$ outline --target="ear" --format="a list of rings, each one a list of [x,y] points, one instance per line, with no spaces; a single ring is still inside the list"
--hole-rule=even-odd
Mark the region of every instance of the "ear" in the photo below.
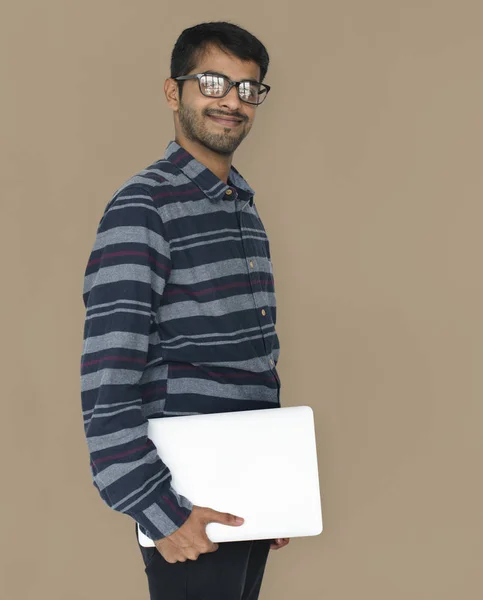
[[[164,83],[164,90],[166,98],[168,104],[172,110],[178,110],[179,104],[179,94],[178,85],[176,81],[171,78],[167,78]]]

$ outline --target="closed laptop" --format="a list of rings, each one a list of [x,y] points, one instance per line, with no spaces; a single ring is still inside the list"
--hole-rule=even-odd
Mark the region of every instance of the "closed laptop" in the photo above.
[[[173,488],[196,505],[234,514],[245,519],[243,525],[231,526],[219,523],[209,523],[206,527],[207,536],[213,542],[219,542],[311,536],[320,534],[323,530],[313,409],[308,406],[296,406],[244,411],[168,417],[148,419],[148,437],[153,441],[161,458],[171,471]],[[141,546],[153,546],[154,542],[137,528]]]

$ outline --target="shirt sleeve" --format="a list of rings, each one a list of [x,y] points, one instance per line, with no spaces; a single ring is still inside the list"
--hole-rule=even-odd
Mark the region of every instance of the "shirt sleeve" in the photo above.
[[[148,423],[141,410],[142,399],[140,380],[147,363],[150,331],[171,267],[170,251],[161,216],[150,195],[149,190],[132,184],[117,192],[107,206],[99,224],[84,276],[83,299],[86,310],[80,371],[82,408],[93,483],[105,503],[112,509],[131,516],[153,541],[168,536],[179,528],[191,514],[193,504],[171,486],[171,472],[158,455],[155,445],[147,435]]]

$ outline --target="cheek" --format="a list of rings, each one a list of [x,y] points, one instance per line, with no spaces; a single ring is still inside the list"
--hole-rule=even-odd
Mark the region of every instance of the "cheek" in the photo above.
[[[198,120],[202,120],[207,118],[207,115],[205,114],[205,110],[207,110],[207,106],[202,102],[204,101],[195,101],[191,103],[191,109],[193,114],[195,114]]]

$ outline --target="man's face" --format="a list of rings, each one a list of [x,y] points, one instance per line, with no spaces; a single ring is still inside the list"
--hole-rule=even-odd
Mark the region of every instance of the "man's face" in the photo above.
[[[181,101],[177,105],[177,112],[178,120],[177,124],[186,138],[201,144],[215,152],[224,155],[231,155],[250,131],[256,115],[256,106],[242,101],[239,97],[236,87],[232,87],[228,94],[222,98],[212,98],[204,96],[199,89],[198,79],[184,81]],[[210,48],[192,73],[202,73],[208,71],[213,71],[227,76],[234,81],[239,81],[243,79],[255,79],[259,81],[260,69],[254,61],[244,62],[236,57],[228,54],[215,47]],[[221,123],[213,119],[210,115],[217,117],[234,117],[242,120],[237,123]]]

